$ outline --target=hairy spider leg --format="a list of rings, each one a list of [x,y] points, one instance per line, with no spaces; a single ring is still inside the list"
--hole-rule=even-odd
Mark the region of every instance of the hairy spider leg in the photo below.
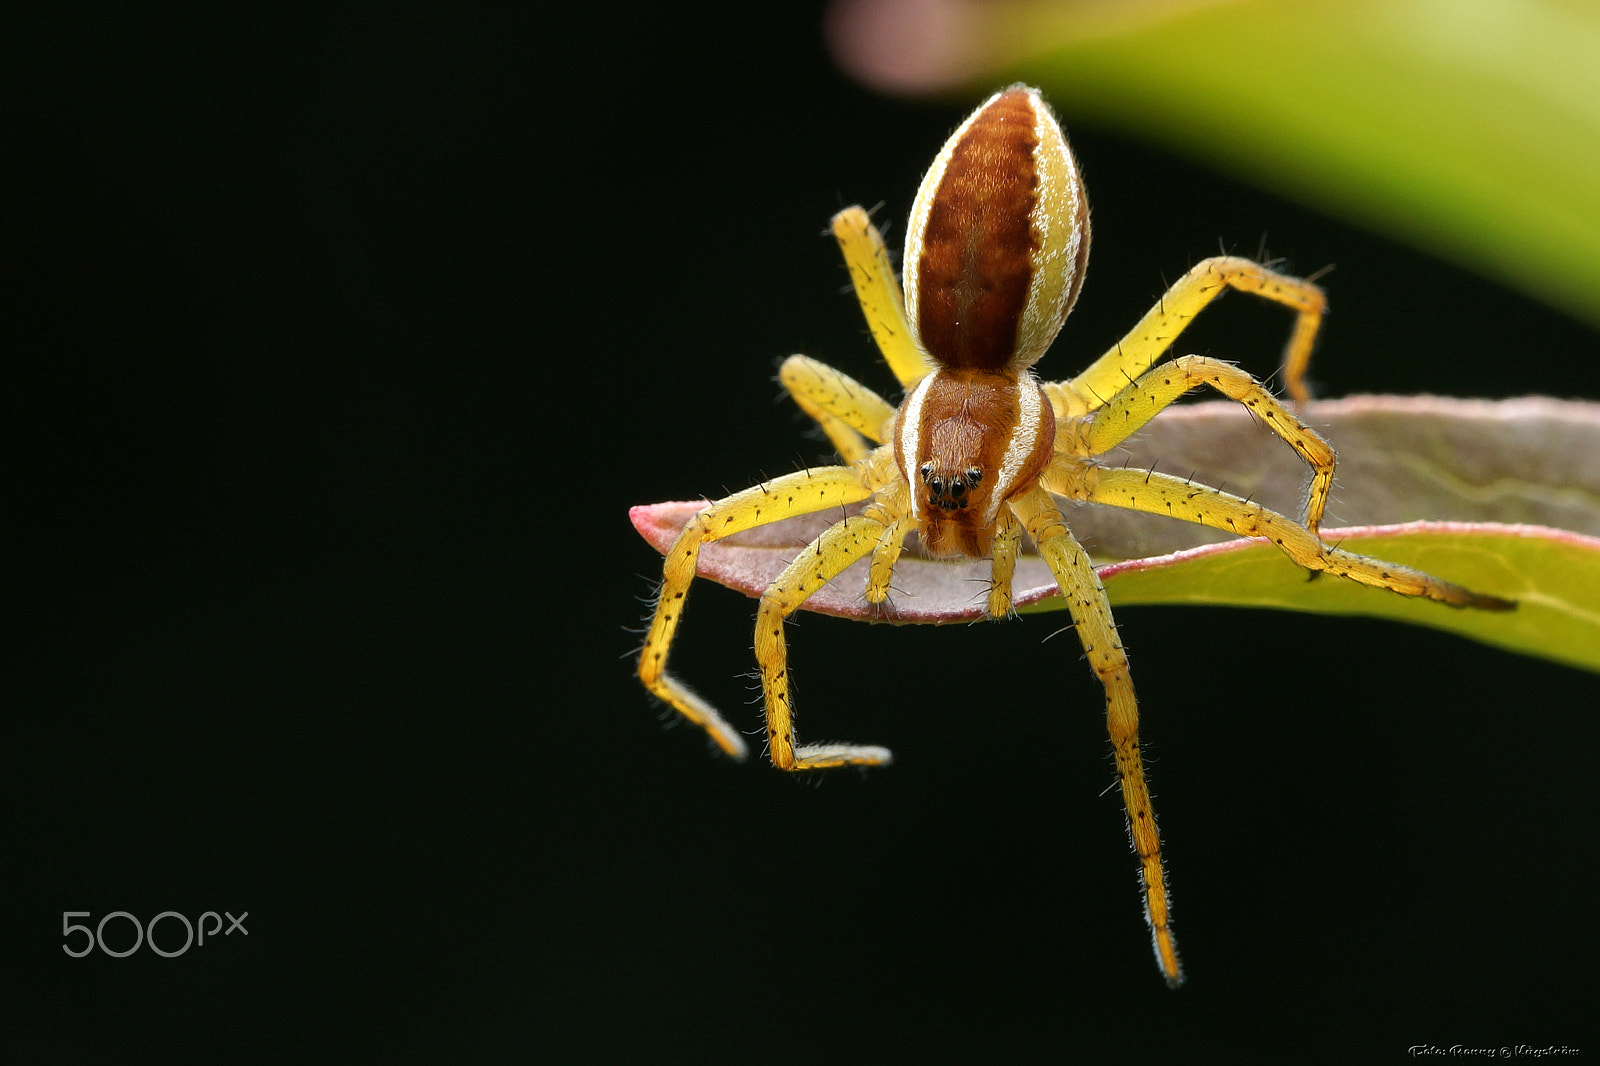
[[[1153,366],[1200,311],[1227,288],[1253,293],[1299,312],[1282,360],[1285,387],[1295,404],[1310,400],[1304,377],[1327,301],[1322,290],[1314,283],[1272,271],[1248,259],[1228,256],[1203,259],[1178,280],[1124,338],[1076,377],[1044,386],[1060,417],[1078,417],[1102,407],[1130,381]]]
[[[1303,525],[1314,534],[1319,528],[1331,488],[1336,456],[1330,444],[1292,413],[1256,379],[1235,365],[1206,357],[1186,355],[1155,367],[1124,387],[1107,404],[1064,434],[1072,438],[1072,451],[1086,457],[1102,455],[1121,443],[1187,392],[1208,385],[1245,407],[1288,445],[1311,467],[1312,475],[1304,506]]]
[[[898,517],[890,517],[874,551],[864,598],[869,602],[876,605],[886,603],[890,593],[894,568],[899,559],[905,538],[918,527],[910,513],[908,501],[895,506],[894,510]],[[867,508],[865,513],[876,515],[880,504],[876,501]],[[903,490],[898,496],[904,497]]]
[[[991,545],[991,576],[986,608],[988,616],[998,619],[1007,617],[1013,610],[1013,583],[1017,559],[1021,546],[1022,527],[1008,509],[1003,509],[998,517],[997,530]]]
[[[1289,517],[1231,494],[1170,475],[1140,469],[1092,467],[1074,459],[1078,469],[1063,477],[1067,464],[1053,464],[1044,479],[1046,488],[1063,496],[1167,516],[1223,530],[1244,537],[1260,537],[1272,542],[1297,565],[1403,595],[1429,599],[1449,606],[1496,610],[1514,609],[1514,602],[1474,592],[1411,568],[1326,545],[1317,535]]]
[[[686,525],[666,554],[663,576],[653,616],[638,663],[638,676],[650,692],[707,732],[715,743],[728,755],[742,760],[747,752],[743,739],[711,705],[666,673],[668,654],[697,565],[701,545],[759,525],[867,499],[873,491],[852,467],[826,467],[789,474],[707,505]]]
[[[887,364],[903,387],[910,387],[933,368],[926,354],[916,342],[907,319],[901,283],[891,262],[881,234],[862,207],[852,206],[833,216],[831,227],[845,260],[859,302],[871,332]]]
[[[885,429],[895,415],[894,409],[876,393],[847,375],[812,358],[799,354],[788,357],[780,368],[779,379],[803,412],[817,422],[846,463],[865,459],[875,445],[886,440]]]
[[[1184,981],[1169,918],[1169,898],[1158,830],[1140,752],[1137,702],[1127,658],[1121,643],[1105,591],[1084,550],[1070,532],[1048,494],[1037,485],[1011,500],[1009,505],[1024,525],[1061,589],[1087,657],[1106,694],[1106,718],[1134,850],[1138,858],[1145,909],[1157,962],[1168,984],[1175,987]]]
[[[887,748],[836,743],[797,746],[790,693],[784,627],[784,619],[851,564],[875,551],[888,527],[867,512],[842,519],[809,544],[765,591],[760,600],[755,633],[755,649],[762,681],[770,761],[779,769],[789,771],[819,770],[849,765],[887,765],[893,757]]]

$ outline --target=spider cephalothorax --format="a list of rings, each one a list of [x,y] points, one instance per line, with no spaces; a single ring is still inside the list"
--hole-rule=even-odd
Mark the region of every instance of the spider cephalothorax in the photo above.
[[[1025,372],[1019,375],[961,368],[939,369],[927,375],[908,396],[899,413],[893,438],[895,459],[900,476],[913,485],[912,516],[920,530],[924,547],[935,556],[987,557],[1003,504],[1022,486],[1035,482],[1051,457],[1055,436],[1055,416],[1039,385]]]
[[[1306,398],[1302,378],[1325,305],[1318,287],[1233,256],[1205,260],[1186,273],[1124,338],[1072,380],[1040,384],[1030,370],[1058,333],[1081,287],[1089,244],[1088,208],[1079,172],[1060,127],[1036,90],[1015,85],[992,96],[949,138],[921,185],[907,227],[904,287],[898,285],[880,235],[859,206],[840,212],[832,221],[869,327],[906,396],[897,408],[839,371],[798,354],[785,361],[780,378],[803,411],[819,423],[846,463],[783,476],[706,505],[685,527],[667,553],[663,581],[637,669],[647,689],[702,728],[729,754],[742,758],[746,743],[717,711],[666,673],[667,656],[703,543],[790,517],[866,504],[833,524],[796,557],[762,595],[755,630],[770,759],[780,769],[795,771],[889,763],[885,748],[839,743],[798,745],[794,729],[782,620],[857,560],[870,559],[863,597],[888,608],[895,562],[912,532],[931,554],[991,559],[986,611],[997,619],[1011,613],[1013,572],[1025,533],[1058,582],[1089,662],[1106,691],[1106,718],[1158,964],[1170,984],[1181,982],[1158,834],[1140,752],[1137,702],[1105,591],[1054,501],[1057,497],[1155,513],[1269,541],[1305,569],[1459,607],[1506,609],[1510,603],[1323,543],[1317,532],[1335,468],[1332,448],[1251,376],[1231,364],[1195,355],[1160,361],[1186,324],[1226,287],[1254,293],[1297,312],[1285,359],[1284,382],[1296,401]],[[1165,407],[1202,385],[1241,403],[1306,461],[1313,472],[1300,520],[1184,478],[1106,465],[1105,457]]]

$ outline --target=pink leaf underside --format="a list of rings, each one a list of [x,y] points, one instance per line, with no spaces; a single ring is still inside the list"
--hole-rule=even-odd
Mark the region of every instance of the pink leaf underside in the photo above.
[[[1354,551],[1378,555],[1393,538],[1434,533],[1544,539],[1600,548],[1600,404],[1534,398],[1500,401],[1368,396],[1310,403],[1300,415],[1332,441],[1339,453],[1338,477],[1323,537]],[[1104,465],[1178,473],[1296,516],[1309,475],[1303,462],[1236,404],[1212,402],[1187,405],[1166,411],[1125,447],[1101,458]],[[896,568],[890,604],[875,607],[864,600],[867,560],[860,561],[807,601],[806,609],[839,617],[907,624],[965,622],[982,617],[989,576],[988,560],[933,560],[922,555],[912,540]],[[1059,501],[1072,531],[1091,553],[1113,598],[1118,576],[1182,567],[1186,563],[1248,550],[1259,543],[1172,519],[1102,506]],[[852,509],[834,509],[756,528],[701,548],[699,575],[757,597],[813,538]],[[629,517],[642,537],[663,553],[704,500],[636,506]],[[1018,608],[1054,597],[1058,588],[1041,558],[1024,551],[1013,583]]]

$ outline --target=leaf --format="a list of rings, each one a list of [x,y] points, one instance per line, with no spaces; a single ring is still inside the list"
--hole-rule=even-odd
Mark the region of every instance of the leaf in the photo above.
[[[1504,648],[1600,671],[1600,404],[1548,400],[1468,401],[1423,397],[1357,397],[1309,404],[1301,414],[1340,446],[1334,520],[1363,524],[1324,530],[1324,540],[1357,552],[1412,566],[1479,591],[1518,600],[1518,610],[1507,613],[1456,610],[1324,577],[1313,579],[1264,542],[1233,539],[1187,523],[1110,508],[1061,502],[1069,523],[1094,556],[1113,604],[1200,603],[1383,617],[1442,629]],[[1113,465],[1204,471],[1204,480],[1293,513],[1307,475],[1305,465],[1233,403],[1206,403],[1173,408],[1151,423],[1127,452],[1105,457]],[[895,595],[887,610],[864,602],[865,560],[811,598],[806,609],[842,617],[897,623],[966,622],[982,617],[988,574],[987,560],[933,560],[907,550],[895,572]],[[764,526],[703,547],[699,574],[756,597],[810,541],[843,513],[833,511]],[[634,507],[629,516],[644,539],[663,552],[702,503],[682,502]],[[1017,604],[1025,611],[1061,609],[1053,581],[1042,560],[1025,552],[1015,582]]]
[[[1517,609],[1506,613],[1455,609],[1323,577],[1311,578],[1272,547],[1259,541],[1241,541],[1203,547],[1168,556],[1102,567],[1101,576],[1114,605],[1176,603],[1277,608],[1325,614],[1362,615],[1428,626],[1518,652],[1600,672],[1600,539],[1545,527],[1478,523],[1420,523],[1324,530],[1325,539],[1347,550],[1411,566],[1475,589],[1518,601]],[[1061,609],[1060,599],[1041,600],[1039,610]]]
[[[1150,136],[1270,188],[1398,236],[1600,324],[1600,10],[1595,4],[1483,0],[1452,5],[1431,0],[1253,0],[1126,3],[952,0],[838,0],[828,24],[840,63],[871,84],[901,92],[995,83],[1020,77],[1040,84],[1069,118],[1091,117]]]

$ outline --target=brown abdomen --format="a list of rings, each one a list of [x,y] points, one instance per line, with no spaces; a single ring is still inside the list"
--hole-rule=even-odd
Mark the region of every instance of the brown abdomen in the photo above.
[[[973,123],[958,141],[940,180],[929,211],[918,269],[918,333],[928,353],[944,367],[999,371],[1017,351],[1018,327],[1028,302],[1034,270],[1032,258],[1042,240],[1033,223],[1037,194],[1035,112],[1027,93],[1016,89],[995,98],[985,110],[984,121]]]

